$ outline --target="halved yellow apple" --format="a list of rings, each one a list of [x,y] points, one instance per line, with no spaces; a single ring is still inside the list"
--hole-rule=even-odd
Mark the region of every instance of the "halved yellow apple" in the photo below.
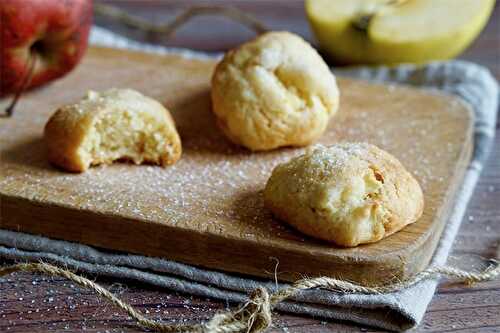
[[[364,63],[382,63],[387,64],[409,62],[419,63],[452,58],[463,52],[482,30],[491,14],[495,0],[306,0],[305,7],[310,24],[323,50],[337,62],[349,64]]]

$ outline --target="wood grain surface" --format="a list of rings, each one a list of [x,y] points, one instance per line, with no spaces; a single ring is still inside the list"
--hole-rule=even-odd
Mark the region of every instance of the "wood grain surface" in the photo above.
[[[1,228],[43,235],[109,249],[160,257],[214,269],[273,278],[275,261],[279,260],[278,279],[294,281],[304,276],[325,276],[340,277],[369,285],[382,285],[392,278],[404,279],[425,268],[433,253],[469,161],[472,144],[473,117],[470,108],[455,97],[409,87],[375,84],[344,78],[337,79],[341,96],[341,107],[318,143],[328,146],[340,141],[372,143],[392,153],[413,173],[423,188],[425,204],[423,215],[417,222],[378,242],[352,248],[341,248],[303,236],[274,218],[264,206],[262,192],[273,168],[279,163],[303,153],[305,148],[278,149],[270,152],[254,153],[229,143],[216,126],[210,108],[210,79],[216,61],[183,59],[175,55],[161,56],[123,50],[91,48],[77,70],[58,82],[25,95],[14,117],[0,120],[0,152],[5,158],[0,172]],[[167,168],[152,166],[136,166],[124,163],[94,168],[82,174],[68,174],[49,165],[40,133],[48,118],[58,106],[79,100],[89,88],[99,90],[115,87],[133,88],[163,102],[171,112],[182,140],[183,154],[179,162]]]
[[[127,316],[106,303],[98,300],[91,292],[80,289],[61,279],[50,279],[22,274],[15,274],[8,279],[0,281],[0,331],[25,332],[63,331],[68,332],[140,332]],[[423,332],[498,332],[500,328],[500,281],[494,281],[470,288],[442,283],[421,325],[416,331]],[[500,131],[498,126],[496,143],[468,209],[451,257],[453,263],[466,264],[476,260],[478,256],[487,257],[498,256],[500,224]],[[173,294],[166,290],[160,290],[131,281],[121,281],[118,285],[104,278],[98,278],[99,282],[111,287],[125,299],[153,317],[180,322],[187,322],[207,319],[216,311],[229,305],[219,302]],[[218,50],[227,48],[251,36],[251,33],[222,20],[208,18],[194,23],[182,30],[174,41],[186,47]],[[230,3],[241,7],[267,22],[273,27],[295,31],[310,37],[300,1],[278,1],[277,5],[268,1],[239,1]],[[498,79],[500,75],[499,50],[500,38],[498,32],[500,28],[498,3],[493,18],[484,32],[463,57],[489,67]],[[329,323],[314,319],[287,315],[277,315],[277,325],[271,332],[379,332],[372,329],[346,323]],[[150,18],[155,21],[167,19],[184,7],[200,1],[106,1],[128,8],[132,13]],[[203,34],[212,36],[209,41],[197,39],[201,32],[199,24],[206,26],[207,21],[212,24],[210,29],[202,29]],[[158,39],[135,33],[136,39],[154,41]],[[124,33],[131,33],[114,25],[99,21]],[[228,1],[213,1],[223,4]]]

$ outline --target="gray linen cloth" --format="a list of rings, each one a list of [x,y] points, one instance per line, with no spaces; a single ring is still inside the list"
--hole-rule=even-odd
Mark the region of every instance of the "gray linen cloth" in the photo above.
[[[244,300],[248,292],[258,286],[264,286],[274,291],[276,287],[274,282],[199,268],[163,259],[99,250],[89,246],[10,231],[0,230],[0,257],[15,260],[44,260],[92,274],[133,279],[178,292],[236,302]],[[464,61],[435,62],[424,66],[405,65],[391,68],[386,67],[343,69],[334,71],[339,75],[347,75],[369,80],[395,82],[437,89],[461,97],[471,105],[475,113],[475,142],[473,158],[455,201],[455,205],[430,265],[443,265],[446,261],[466,208],[492,144],[495,130],[498,96],[498,84],[486,68]],[[437,281],[425,281],[398,292],[377,295],[345,294],[322,290],[308,290],[277,306],[280,311],[338,320],[345,320],[397,331],[406,330],[419,324],[437,287]],[[91,43],[105,46],[134,49],[163,54],[172,52],[195,58],[205,58],[209,55],[187,50],[173,49],[138,43],[117,35],[98,27],[94,27],[91,34]]]

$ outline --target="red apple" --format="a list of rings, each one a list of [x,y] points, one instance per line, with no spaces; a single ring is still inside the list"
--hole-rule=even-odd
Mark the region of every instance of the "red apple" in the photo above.
[[[82,57],[87,47],[88,36],[92,20],[92,0],[0,0],[0,96],[19,91],[22,87],[24,82],[31,76],[29,83],[26,88],[36,87],[62,76],[74,68]],[[29,73],[33,64],[33,74]]]

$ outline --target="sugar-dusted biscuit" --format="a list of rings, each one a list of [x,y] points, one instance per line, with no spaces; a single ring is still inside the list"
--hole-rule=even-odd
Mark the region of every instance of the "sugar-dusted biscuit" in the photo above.
[[[305,234],[332,242],[338,245],[349,247],[378,241],[387,236],[418,220],[422,213],[424,203],[422,191],[418,183],[396,158],[373,145],[362,143],[342,143],[327,147],[319,147],[276,167],[267,183],[264,193],[265,204],[277,217],[293,226]]]
[[[213,74],[211,92],[213,111],[216,116],[218,125],[230,140],[253,150],[268,150],[284,146],[302,146],[310,144],[319,138],[326,129],[330,119],[337,111],[339,104],[339,93],[334,76],[319,54],[305,41],[297,35],[286,32],[268,32],[227,53],[224,58],[217,66]]]

